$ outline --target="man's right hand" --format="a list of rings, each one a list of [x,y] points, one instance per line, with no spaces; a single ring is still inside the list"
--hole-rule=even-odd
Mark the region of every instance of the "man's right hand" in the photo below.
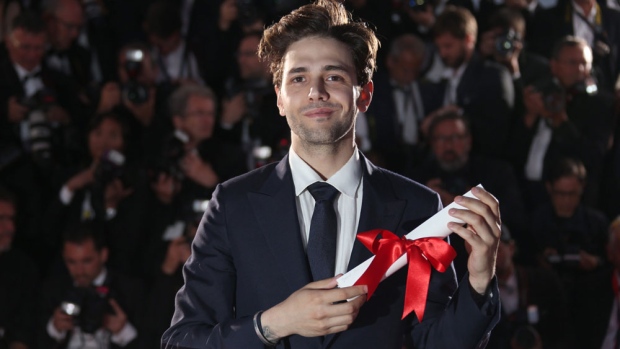
[[[66,184],[67,188],[72,192],[79,190],[90,184],[94,181],[94,174],[96,166],[94,162],[93,165],[86,169],[78,173],[69,179],[69,180]]]
[[[19,103],[15,96],[11,96],[8,101],[8,121],[12,123],[16,123],[20,122],[25,118],[27,113],[29,109],[25,106]]]
[[[53,314],[52,323],[55,329],[59,332],[63,332],[67,331],[72,330],[74,326],[73,323],[73,317],[63,312],[61,308],[57,307]]]
[[[336,288],[338,276],[310,283],[294,293],[281,303],[267,310],[262,314],[261,321],[264,335],[271,341],[276,341],[281,338],[296,334],[306,337],[322,336],[343,331],[349,328],[357,316],[360,308],[366,302],[367,286],[354,286],[343,288]],[[347,299],[351,301],[340,302]]]

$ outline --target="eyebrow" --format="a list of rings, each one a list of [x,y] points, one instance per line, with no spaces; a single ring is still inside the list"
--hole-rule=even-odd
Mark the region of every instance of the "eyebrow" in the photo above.
[[[346,66],[342,65],[327,65],[321,68],[322,71],[337,71],[348,72]],[[287,74],[292,74],[306,72],[309,70],[305,67],[297,67],[290,69]]]

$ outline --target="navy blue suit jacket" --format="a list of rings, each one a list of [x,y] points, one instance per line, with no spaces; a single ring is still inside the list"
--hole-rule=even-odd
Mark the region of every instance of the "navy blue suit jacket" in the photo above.
[[[302,240],[297,213],[293,182],[287,156],[280,163],[268,165],[219,185],[215,192],[195,237],[190,258],[184,268],[185,286],[177,293],[176,308],[171,327],[163,335],[161,348],[264,348],[253,327],[253,315],[258,311],[267,309],[283,301],[294,292],[312,281]],[[403,336],[410,333],[417,348],[476,348],[499,319],[496,284],[491,298],[481,308],[475,303],[467,286],[458,289],[453,269],[444,273],[432,272],[424,322],[420,324],[413,313],[401,321],[406,277],[405,267],[380,284],[372,298],[364,304],[351,328],[341,333],[321,337],[309,338],[295,335],[282,339],[278,348],[401,348]],[[374,166],[362,156],[363,178],[363,199],[358,232],[379,228],[387,229],[399,235],[404,235],[439,210],[441,203],[436,193],[410,180]],[[349,270],[371,257],[371,253],[356,240],[350,257]]]

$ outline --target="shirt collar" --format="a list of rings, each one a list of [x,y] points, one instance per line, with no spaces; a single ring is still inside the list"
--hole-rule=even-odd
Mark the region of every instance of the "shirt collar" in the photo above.
[[[455,80],[459,79],[463,75],[464,71],[468,65],[468,62],[464,62],[461,66],[455,69],[453,68],[446,67],[444,71],[443,72],[442,77],[449,80]]]
[[[586,16],[582,8],[573,0],[572,2],[572,6],[574,11],[577,12],[587,18],[590,22],[594,22],[595,19],[597,14],[598,6],[593,6],[593,7],[588,16]]]
[[[19,80],[22,81],[26,76],[38,73],[41,69],[41,64],[36,67],[31,71],[29,71],[19,65],[20,64],[15,63],[13,65],[18,75]]]
[[[94,286],[98,287],[103,285],[106,279],[107,275],[107,269],[104,267],[100,273],[93,281],[93,286]]]
[[[359,153],[356,146],[352,155],[343,167],[338,170],[335,174],[328,178],[326,182],[332,185],[343,194],[353,198],[355,198],[362,176],[361,162]],[[289,164],[291,168],[295,191],[296,196],[300,196],[305,189],[310,185],[316,182],[323,182],[322,178],[291,148],[289,152]]]

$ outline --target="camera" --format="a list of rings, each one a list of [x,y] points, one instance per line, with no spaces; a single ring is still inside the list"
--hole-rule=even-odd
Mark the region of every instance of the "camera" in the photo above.
[[[110,183],[116,179],[122,178],[124,172],[125,156],[119,152],[115,150],[109,150],[104,153],[101,158],[98,166],[95,172],[95,182],[99,185],[103,187]]]
[[[160,173],[164,173],[179,181],[183,180],[185,176],[180,164],[182,159],[185,155],[185,147],[189,140],[189,136],[182,131],[177,129],[164,143],[163,150],[161,155],[153,167],[149,170],[148,174],[151,180],[152,181],[156,181]]]
[[[49,164],[52,159],[52,127],[47,118],[47,112],[50,107],[56,104],[56,96],[53,91],[44,88],[31,96],[20,100],[21,104],[29,109],[26,118],[29,126],[28,131],[29,143],[30,151],[36,163],[43,165]]]
[[[553,113],[558,113],[565,110],[566,102],[566,92],[559,82],[554,78],[547,78],[534,83],[535,90],[541,93],[544,105],[546,110]]]
[[[497,36],[495,40],[495,49],[496,53],[503,57],[508,57],[514,53],[517,44],[520,40],[519,36],[514,29],[510,29]]]
[[[572,94],[582,94],[593,95],[598,93],[598,88],[596,80],[592,76],[588,76],[584,79],[579,81],[575,84],[569,89]]]
[[[142,68],[145,53],[139,49],[128,49],[125,54],[125,61],[124,68],[129,80],[122,86],[122,94],[123,98],[135,104],[141,104],[146,102],[149,98],[149,88],[138,81]]]
[[[73,287],[66,295],[60,305],[61,310],[66,314],[72,316],[74,320],[74,324],[80,328],[82,332],[92,334],[102,327],[103,323],[103,318],[105,314],[114,314],[114,309],[109,305],[110,289],[106,286],[100,286],[98,287]]]

